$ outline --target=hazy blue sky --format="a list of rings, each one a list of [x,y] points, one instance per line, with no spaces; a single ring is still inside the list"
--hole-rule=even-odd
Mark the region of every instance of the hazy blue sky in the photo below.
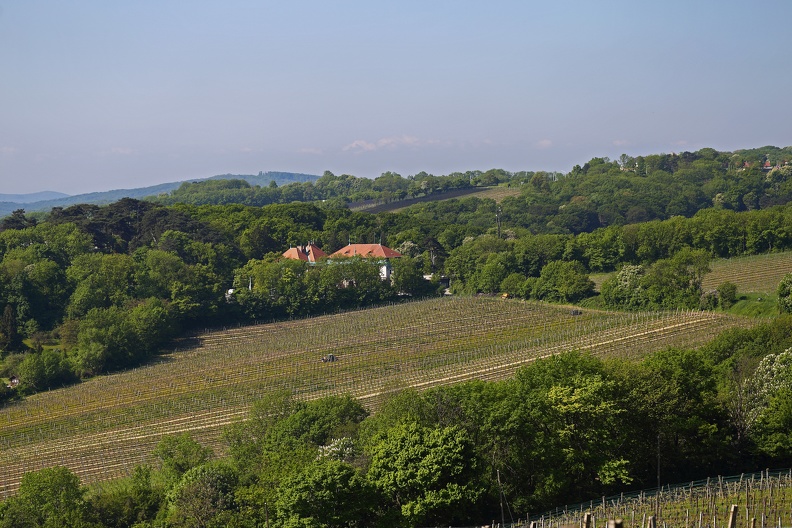
[[[436,174],[472,169],[567,170],[595,156],[636,155],[713,147],[719,150],[792,144],[792,0],[714,1],[410,1],[334,1],[0,0],[0,194],[55,190],[71,194],[138,186],[222,174],[276,170],[321,174],[324,170],[374,178],[388,169],[406,176],[424,170]]]

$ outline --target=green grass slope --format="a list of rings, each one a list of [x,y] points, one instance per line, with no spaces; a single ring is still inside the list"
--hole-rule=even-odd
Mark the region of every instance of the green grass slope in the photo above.
[[[715,260],[710,263],[711,272],[704,277],[702,286],[705,291],[714,289],[720,284],[727,281],[736,284],[739,293],[775,294],[779,281],[788,273],[792,273],[792,252],[784,252],[780,253],[772,253],[727,259],[721,259]]]
[[[486,198],[494,200],[498,203],[507,197],[520,195],[521,191],[519,187],[513,187],[499,186],[497,187],[456,189],[451,191],[437,193],[417,198],[401,200],[384,204],[379,203],[374,200],[358,203],[352,203],[348,205],[350,209],[356,211],[363,211],[373,213],[390,212],[394,213],[401,212],[413,205],[421,203],[476,197],[482,199]]]
[[[704,291],[714,290],[719,285],[727,281],[736,284],[738,291],[738,302],[729,311],[734,314],[753,316],[770,316],[778,314],[776,290],[781,279],[788,273],[792,273],[792,252],[783,252],[715,260],[710,264],[711,272],[704,277],[702,287]]]

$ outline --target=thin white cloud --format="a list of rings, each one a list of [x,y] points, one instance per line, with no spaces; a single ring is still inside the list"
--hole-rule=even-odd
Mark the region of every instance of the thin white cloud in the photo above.
[[[543,139],[536,143],[536,147],[540,149],[547,149],[552,148],[553,144],[552,140],[548,139]]]
[[[304,147],[298,150],[302,154],[320,155],[324,153],[322,149],[309,147]]]
[[[617,139],[612,141],[614,146],[619,146],[619,147],[628,145],[630,143],[626,140],[622,139]]]
[[[357,151],[359,152],[372,151],[376,149],[376,144],[368,142],[364,140],[356,140],[351,143],[347,145],[342,148],[343,151]]]
[[[9,156],[14,154],[19,150],[15,147],[9,146],[3,146],[1,147],[0,148],[0,155],[7,156]]]
[[[418,138],[411,136],[401,136],[399,137],[383,138],[376,143],[379,148],[393,148],[403,146],[409,146],[413,147],[422,145]]]
[[[389,149],[391,150],[403,147],[419,147],[430,144],[434,144],[434,140],[427,141],[423,141],[416,137],[404,135],[402,136],[397,136],[382,138],[374,142],[360,139],[356,140],[342,148],[343,151],[364,152],[369,152],[384,149]]]
[[[129,148],[125,147],[114,147],[110,150],[112,154],[121,155],[130,155],[134,153],[134,149]]]

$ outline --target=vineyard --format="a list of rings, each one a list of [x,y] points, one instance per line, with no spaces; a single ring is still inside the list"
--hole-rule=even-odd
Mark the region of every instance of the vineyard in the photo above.
[[[705,291],[714,290],[719,285],[727,281],[734,283],[737,287],[739,293],[749,293],[774,294],[782,278],[788,273],[792,273],[792,252],[784,252],[782,253],[773,253],[728,259],[715,260],[710,263],[711,272],[704,276],[702,287]]]
[[[443,298],[320,317],[213,331],[186,338],[152,364],[131,371],[95,378],[73,387],[38,394],[0,410],[0,498],[15,491],[24,472],[59,464],[69,467],[87,484],[126,475],[138,464],[152,461],[152,450],[164,435],[189,431],[196,440],[222,453],[222,427],[245,417],[253,401],[271,390],[286,389],[305,399],[349,393],[374,410],[385,396],[406,387],[426,388],[474,379],[494,380],[506,378],[525,363],[563,351],[584,349],[602,357],[637,358],[667,346],[690,347],[702,344],[726,328],[751,326],[753,320],[709,312],[627,313],[587,310],[494,298]],[[338,361],[320,361],[331,353]]]
[[[535,528],[559,528],[572,525],[579,526],[584,514],[589,513],[592,528],[605,527],[608,519],[622,519],[624,528],[640,528],[648,526],[648,519],[654,515],[657,527],[727,528],[732,506],[737,505],[735,526],[761,528],[792,526],[792,470],[768,472],[719,478],[610,497],[602,497],[601,501],[592,501],[562,508],[529,518]],[[528,527],[529,523],[523,522],[512,526]]]

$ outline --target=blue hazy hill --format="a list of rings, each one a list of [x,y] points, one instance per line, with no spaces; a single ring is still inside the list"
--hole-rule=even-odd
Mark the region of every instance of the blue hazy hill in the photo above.
[[[16,195],[8,194],[0,194],[0,217],[5,216],[18,209],[23,209],[27,212],[48,211],[55,207],[66,207],[77,204],[93,204],[100,205],[112,203],[123,198],[141,199],[170,192],[176,189],[186,181],[193,182],[215,179],[239,179],[247,181],[252,185],[266,186],[273,180],[280,186],[296,182],[316,181],[320,176],[298,173],[266,171],[260,172],[256,175],[242,175],[226,174],[203,178],[192,179],[176,182],[165,183],[152,186],[129,189],[123,189],[74,195],[69,195],[48,191],[36,193]]]

